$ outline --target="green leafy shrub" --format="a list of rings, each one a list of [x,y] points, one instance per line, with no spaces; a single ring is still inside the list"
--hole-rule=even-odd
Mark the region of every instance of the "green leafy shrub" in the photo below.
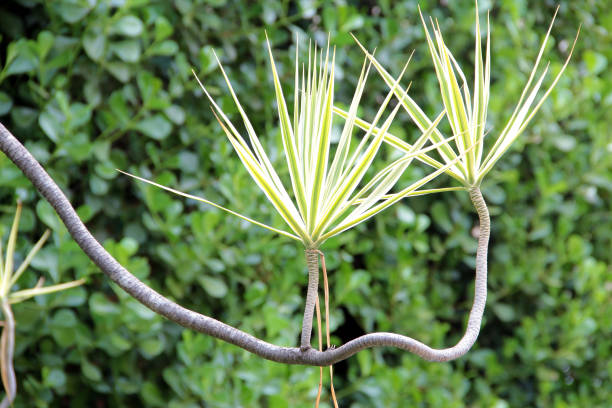
[[[303,260],[293,243],[226,217],[209,207],[180,200],[152,188],[136,186],[113,171],[119,167],[211,199],[246,214],[274,218],[227,143],[189,71],[196,68],[225,112],[238,117],[232,102],[224,93],[211,50],[218,50],[246,110],[253,113],[254,126],[266,130],[267,147],[279,141],[272,82],[265,63],[264,26],[277,49],[291,43],[294,33],[324,42],[329,31],[337,47],[336,61],[339,100],[349,100],[360,68],[347,62],[363,57],[348,33],[352,31],[371,48],[377,47],[376,58],[396,76],[411,48],[417,51],[405,77],[413,80],[411,94],[435,116],[438,89],[414,1],[379,2],[376,6],[312,2],[185,1],[159,2],[131,1],[19,0],[0,5],[0,120],[18,136],[60,184],[98,238],[129,270],[178,302],[280,344],[297,344],[305,280]],[[612,83],[606,75],[610,58],[612,14],[600,3],[562,2],[549,53],[554,73],[560,68],[576,28],[584,23],[575,58],[520,143],[509,152],[482,187],[493,217],[488,309],[477,347],[461,361],[436,365],[392,350],[366,351],[336,367],[335,383],[341,406],[503,406],[605,407],[612,398],[605,384],[611,381],[610,353],[612,292],[610,217],[612,166],[609,135]],[[37,213],[23,211],[23,230],[35,237],[47,226],[56,233],[33,266],[55,278],[90,276],[90,285],[16,306],[17,336],[28,339],[16,351],[15,367],[23,386],[15,406],[91,406],[313,406],[317,368],[285,367],[250,356],[234,347],[182,329],[149,312],[99,275],[19,171],[5,157],[0,157],[0,180],[3,202],[12,204],[14,192]],[[451,343],[460,331],[472,295],[473,222],[467,197],[450,193],[447,197],[418,198],[388,211],[371,223],[327,241],[325,248],[336,309],[332,317],[335,344],[374,329],[406,333],[438,346]],[[525,82],[554,6],[503,0],[492,11],[491,124],[507,119]],[[442,31],[462,66],[471,68],[474,18],[472,0],[439,5],[420,1],[422,8],[439,19]],[[281,81],[290,81],[294,49],[276,54]],[[415,140],[407,116],[401,116],[392,132],[406,140]],[[387,93],[385,82],[373,77],[366,92],[373,101]],[[365,104],[363,114],[371,117],[377,104]],[[280,141],[273,160],[282,160]],[[420,176],[416,167],[408,177]]]

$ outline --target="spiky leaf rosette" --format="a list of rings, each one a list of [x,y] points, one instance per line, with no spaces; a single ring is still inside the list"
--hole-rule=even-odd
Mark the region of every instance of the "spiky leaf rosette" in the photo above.
[[[405,197],[446,190],[418,190],[424,185],[457,163],[452,161],[397,192],[389,193],[415,158],[449,141],[442,139],[426,147],[444,112],[427,125],[419,139],[405,151],[403,155],[378,172],[368,182],[364,180],[395,116],[402,105],[398,104],[389,114],[385,115],[386,109],[394,94],[405,95],[407,90],[397,89],[401,76],[390,83],[391,89],[379,107],[371,123],[366,126],[357,122],[357,113],[371,64],[365,59],[344,123],[337,146],[332,147],[332,128],[334,97],[334,68],[335,50],[309,47],[307,64],[300,69],[299,52],[296,46],[293,112],[289,111],[269,42],[268,49],[278,111],[278,117],[286,163],[291,183],[291,190],[286,188],[263,147],[259,137],[241,104],[222,65],[217,59],[230,94],[236,105],[246,131],[246,136],[240,132],[216,102],[202,82],[197,79],[202,89],[211,102],[213,112],[247,171],[285,222],[288,229],[273,227],[200,197],[194,196],[128,173],[132,177],[180,195],[207,203],[250,222],[291,238],[302,241],[307,248],[316,248],[327,239],[362,222]],[[357,144],[352,141],[355,127],[362,127],[365,132]]]

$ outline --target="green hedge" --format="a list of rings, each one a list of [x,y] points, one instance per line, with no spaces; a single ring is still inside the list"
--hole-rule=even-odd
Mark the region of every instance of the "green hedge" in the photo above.
[[[184,0],[162,1],[132,0],[17,0],[0,4],[0,120],[19,137],[62,187],[98,239],[132,272],[182,305],[217,318],[277,344],[297,345],[306,279],[302,249],[294,243],[199,204],[133,182],[115,171],[122,168],[205,197],[272,223],[279,223],[237,159],[191,74],[192,67],[208,85],[226,112],[236,112],[211,52],[217,51],[240,97],[270,151],[282,161],[272,85],[264,44],[267,29],[283,79],[290,87],[295,35],[324,44],[328,31],[337,50],[337,101],[348,103],[364,57],[349,35],[352,31],[396,75],[413,48],[417,51],[406,75],[413,96],[433,114],[441,104],[415,1],[310,1]],[[489,296],[483,329],[475,348],[466,357],[451,363],[427,363],[412,355],[389,349],[365,351],[336,366],[335,386],[342,406],[361,407],[528,407],[607,407],[612,395],[612,275],[612,141],[610,137],[612,94],[608,63],[612,58],[612,11],[601,2],[563,1],[546,56],[557,71],[580,24],[582,31],[573,60],[557,88],[523,136],[482,188],[492,214]],[[307,367],[289,367],[261,360],[237,348],[169,323],[128,297],[95,268],[79,250],[52,211],[4,155],[0,164],[3,233],[7,234],[16,195],[26,203],[19,248],[25,252],[46,226],[55,232],[23,283],[32,286],[41,270],[52,283],[87,276],[87,286],[15,306],[17,329],[16,368],[20,390],[14,407],[78,406],[119,407],[313,407],[319,370]],[[360,227],[324,244],[330,275],[334,343],[339,344],[369,330],[402,332],[439,347],[455,344],[462,332],[472,298],[476,219],[465,192],[408,199]],[[488,124],[495,134],[514,108],[555,8],[553,2],[504,1],[479,3],[483,14],[492,7],[492,85]],[[424,14],[436,16],[462,66],[471,66],[474,21],[472,0],[447,2],[419,1]],[[387,88],[372,72],[362,113],[371,114]],[[412,141],[417,133],[406,115],[400,115],[392,131]],[[425,171],[416,167],[407,179]]]

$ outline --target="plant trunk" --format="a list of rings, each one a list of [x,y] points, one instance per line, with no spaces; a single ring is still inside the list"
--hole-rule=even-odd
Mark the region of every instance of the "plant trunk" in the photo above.
[[[318,251],[315,249],[305,249],[308,274],[308,285],[303,319],[300,346],[301,351],[306,351],[311,348],[311,337],[314,309],[317,296],[319,280],[319,274]]]

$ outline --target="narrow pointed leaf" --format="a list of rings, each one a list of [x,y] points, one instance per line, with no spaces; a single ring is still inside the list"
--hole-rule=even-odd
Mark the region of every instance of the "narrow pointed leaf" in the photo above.
[[[15,273],[12,276],[8,285],[7,289],[10,289],[17,282],[20,277],[30,264],[32,260],[36,254],[42,247],[50,235],[50,230],[47,229],[40,238],[30,251]]]
[[[431,121],[414,100],[406,93],[402,93],[401,88],[395,88],[396,96],[408,114],[421,131],[425,131],[431,125]],[[370,60],[388,86],[392,86],[394,79],[374,57],[373,55],[369,53],[361,43],[353,36],[353,37],[362,50]],[[442,145],[439,151],[439,153],[445,162],[454,160],[458,156],[449,145]],[[438,129],[432,133],[432,140],[436,142],[445,138]],[[463,173],[462,170],[455,166],[452,171],[458,175]]]
[[[443,188],[427,189],[421,190],[417,190],[407,193],[405,197],[412,197],[425,195],[439,193],[443,192],[460,191],[464,191],[467,189],[464,187],[447,187]],[[396,195],[392,194],[387,194],[383,196],[382,195],[381,200],[387,200],[392,198]],[[365,199],[359,199],[352,204],[356,205],[361,204]]]
[[[184,197],[203,202],[251,223],[296,240],[301,241],[299,237],[286,231],[275,228],[255,220],[217,204],[204,198],[182,192],[141,177],[131,174],[121,170],[116,170],[122,173],[133,178],[146,183]]]
[[[11,293],[8,297],[10,303],[13,304],[18,303],[33,297],[61,291],[79,286],[85,283],[85,279],[81,279],[69,282],[50,286],[34,288],[30,289],[23,290]]]
[[[301,159],[299,155],[294,135],[294,131],[291,126],[289,114],[276,68],[270,45],[266,35],[270,61],[272,71],[281,130],[281,135],[285,154],[290,174],[294,194],[297,200],[299,211],[305,218],[307,205],[306,200],[305,186],[304,188],[302,170],[299,164]],[[296,57],[296,110],[297,108],[297,74],[298,70],[297,61],[297,54]]]

